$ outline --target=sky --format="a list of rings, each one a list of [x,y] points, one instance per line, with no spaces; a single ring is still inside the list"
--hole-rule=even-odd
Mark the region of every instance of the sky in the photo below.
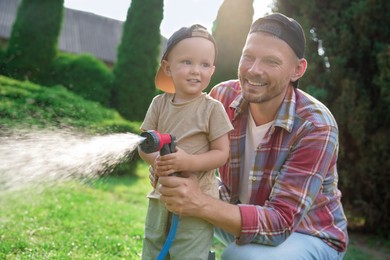
[[[213,22],[216,18],[218,10],[223,1],[224,0],[164,0],[164,16],[160,28],[161,34],[167,38],[178,29],[184,26],[189,26],[195,23],[198,23],[206,27],[210,32]],[[130,6],[131,0],[64,0],[65,7],[89,12],[103,16],[123,21],[126,20],[127,11]],[[272,0],[254,0],[254,19],[262,16],[266,13],[272,12],[269,6],[272,2]]]

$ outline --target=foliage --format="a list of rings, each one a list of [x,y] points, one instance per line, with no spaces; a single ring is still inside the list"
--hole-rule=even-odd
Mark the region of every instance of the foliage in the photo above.
[[[0,74],[1,76],[4,72],[4,64],[3,60],[4,56],[4,52],[5,52],[2,45],[1,40],[0,43]]]
[[[12,127],[25,126],[33,126],[41,128],[72,128],[85,129],[92,133],[122,132],[126,131],[135,133],[139,133],[139,123],[126,121],[114,110],[105,108],[96,102],[88,101],[70,92],[61,86],[56,86],[52,88],[43,87],[26,81],[22,82],[5,77],[0,76],[0,125]]]
[[[62,22],[63,12],[63,0],[39,0],[33,1],[23,0],[18,8],[17,17],[13,27],[3,61],[1,74],[20,79],[27,79],[37,83],[41,75],[46,72],[56,54],[57,44]]]
[[[122,37],[120,45],[118,49],[118,56],[117,61],[113,69],[114,79],[112,94],[112,107],[116,108],[125,118],[132,120],[142,120],[152,99],[156,92],[154,83],[154,79],[158,64],[159,47],[161,38],[159,29],[163,16],[163,1],[159,0],[144,1],[142,0],[133,0],[127,14],[127,19],[124,25]]]
[[[372,0],[307,1],[303,4],[295,1],[279,0],[275,9],[301,21],[307,33],[311,29],[315,34],[309,35],[307,58],[309,62],[309,69],[305,77],[299,82],[301,87],[308,86],[312,89],[317,89],[317,93],[321,93],[324,101],[332,111],[339,125],[340,133],[340,156],[338,165],[344,204],[357,215],[363,216],[365,220],[364,226],[365,230],[385,235],[390,233],[390,190],[386,187],[390,186],[390,164],[388,159],[390,154],[390,140],[387,135],[390,127],[390,102],[389,98],[390,74],[390,47],[389,43],[390,35],[390,17],[388,13],[390,2],[384,0],[370,1]],[[321,42],[326,52],[321,56],[317,51]],[[327,60],[330,66],[325,66]]]
[[[96,101],[103,105],[108,106],[110,102],[111,94],[111,86],[113,78],[111,71],[102,61],[91,55],[85,54],[78,55],[62,53],[57,56],[54,60],[52,69],[50,71],[41,82],[48,86],[60,84],[64,86],[71,91],[86,99]]]
[[[229,80],[237,77],[237,70],[243,46],[244,46],[247,34],[251,25],[254,12],[253,7],[253,0],[243,0],[239,1],[233,0],[224,0],[218,12],[218,14],[213,26],[212,31],[217,44],[218,53],[216,63],[216,70],[213,76],[209,89],[214,85],[223,81]]]

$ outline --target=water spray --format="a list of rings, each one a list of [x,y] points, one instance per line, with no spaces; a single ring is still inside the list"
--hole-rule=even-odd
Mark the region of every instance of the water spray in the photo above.
[[[176,144],[175,142],[176,138],[172,135],[168,134],[160,134],[159,132],[152,130],[141,133],[141,137],[145,137],[145,140],[141,142],[139,146],[142,151],[146,153],[151,153],[159,151],[161,156],[167,154],[174,153],[176,149]],[[167,238],[162,249],[156,259],[159,260],[163,260],[168,253],[171,246],[175,237],[179,220],[179,216],[173,213],[172,218],[171,224]]]
[[[90,180],[110,173],[116,165],[131,159],[133,152],[137,147],[145,138],[136,134],[128,133],[115,133],[103,135],[91,136],[76,131],[55,129],[51,130],[37,130],[4,130],[0,131],[0,193],[12,190],[16,190],[28,187],[40,188],[47,184],[52,184],[72,180]]]

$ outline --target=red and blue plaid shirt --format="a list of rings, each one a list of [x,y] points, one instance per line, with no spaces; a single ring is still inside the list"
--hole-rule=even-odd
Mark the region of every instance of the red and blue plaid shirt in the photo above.
[[[338,155],[338,129],[337,124],[330,111],[320,102],[302,91],[291,86],[288,91],[273,124],[262,140],[257,146],[254,163],[249,174],[249,190],[251,191],[249,204],[240,204],[239,197],[240,175],[244,168],[245,141],[248,116],[248,103],[242,98],[240,84],[235,80],[222,83],[210,91],[211,96],[222,102],[235,129],[229,133],[231,145],[230,158],[227,164],[219,169],[220,177],[223,184],[220,188],[220,195],[223,200],[239,205],[242,219],[242,226],[241,235],[237,239],[237,244],[258,243],[277,246],[287,239],[292,232],[298,232],[318,237],[332,247],[339,251],[345,251],[348,243],[347,222],[340,199],[342,194],[338,189],[337,159]]]

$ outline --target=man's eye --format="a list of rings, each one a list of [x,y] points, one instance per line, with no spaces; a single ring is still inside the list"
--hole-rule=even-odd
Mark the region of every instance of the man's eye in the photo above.
[[[264,62],[269,65],[272,66],[280,65],[278,64],[280,63],[276,60],[270,59],[266,59]]]
[[[246,61],[253,61],[254,59],[254,57],[250,55],[246,54],[244,54],[243,57]]]

